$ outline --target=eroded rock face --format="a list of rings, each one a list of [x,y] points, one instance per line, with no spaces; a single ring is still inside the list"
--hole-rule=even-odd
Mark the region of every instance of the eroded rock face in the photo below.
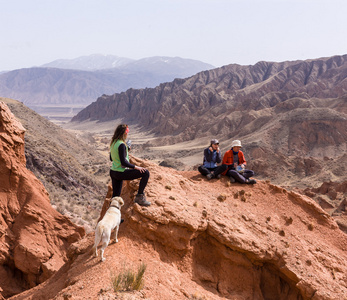
[[[144,290],[122,296],[134,299],[233,299],[252,300],[257,299],[316,300],[339,299],[347,293],[347,237],[338,227],[335,221],[310,198],[269,183],[260,181],[253,186],[229,183],[227,178],[208,181],[195,171],[180,172],[132,157],[131,162],[149,169],[150,179],[145,191],[148,199],[153,204],[149,207],[141,207],[133,202],[138,186],[138,180],[125,182],[122,193],[125,204],[122,209],[122,216],[126,221],[120,226],[119,242],[110,244],[106,250],[106,263],[101,263],[89,253],[93,243],[94,233],[69,248],[69,263],[42,285],[17,296],[12,299],[35,299],[39,298],[56,299],[115,298],[115,293],[109,288],[110,271],[119,272],[125,264],[136,265],[140,262],[147,264]],[[110,187],[104,203],[101,218],[109,205],[112,191]]]
[[[41,182],[25,167],[24,142],[25,129],[15,118],[5,103],[0,102],[0,205],[1,209],[0,222],[0,285],[2,289],[2,296],[7,297],[19,293],[26,289],[33,287],[46,280],[63,265],[66,260],[66,251],[69,245],[79,239],[85,234],[84,229],[75,225],[52,208],[47,192]]]
[[[131,200],[127,202],[126,218],[130,220],[129,226],[141,236],[159,245],[167,255],[183,269],[191,274],[193,280],[198,282],[209,290],[214,290],[221,296],[231,299],[236,296],[240,299],[339,299],[339,295],[347,295],[347,237],[338,227],[335,221],[310,198],[265,182],[260,182],[253,187],[237,184],[231,186],[225,178],[214,186],[204,180],[195,172],[176,172],[155,166],[150,163],[133,159],[133,163],[144,166],[151,171],[151,179],[147,191],[148,200],[152,202],[152,206],[145,208],[133,204]],[[137,190],[137,183],[132,181],[124,188],[123,197],[132,200]],[[105,209],[109,203],[106,198]]]

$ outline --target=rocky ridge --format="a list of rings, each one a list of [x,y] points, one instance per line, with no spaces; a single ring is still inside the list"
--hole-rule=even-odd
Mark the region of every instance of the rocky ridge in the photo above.
[[[49,278],[67,261],[67,248],[86,234],[84,229],[74,224],[70,220],[59,213],[51,206],[47,192],[41,182],[25,167],[26,161],[24,153],[24,137],[25,129],[15,118],[5,103],[0,101],[0,205],[1,209],[0,224],[0,291],[2,296],[6,298],[42,283]]]
[[[281,188],[268,182],[260,182],[254,186],[230,185],[226,179],[208,182],[194,171],[182,172],[169,169],[133,157],[132,162],[147,168],[151,171],[151,178],[146,189],[148,198],[153,204],[146,209],[132,202],[138,182],[132,180],[124,188],[122,196],[126,203],[121,212],[126,221],[121,226],[119,243],[110,245],[106,250],[106,263],[101,263],[90,254],[94,233],[71,246],[69,254],[70,260],[61,270],[43,284],[10,299],[27,299],[48,298],[61,299],[72,298],[76,299],[89,298],[110,299],[115,297],[125,299],[309,299],[339,299],[347,293],[347,236],[338,227],[334,220],[310,198]],[[115,294],[110,286],[110,269],[116,274],[126,265],[136,266],[142,262],[146,264],[145,285],[143,291]],[[104,202],[103,214],[109,206],[111,188]]]
[[[230,134],[243,127],[246,123],[232,117],[233,112],[256,112],[274,107],[279,104],[284,103],[275,108],[287,111],[302,107],[303,102],[294,99],[299,98],[305,100],[312,98],[326,99],[343,97],[347,90],[347,84],[345,79],[347,75],[347,55],[313,60],[277,63],[267,62],[260,62],[252,66],[230,65],[199,73],[186,79],[177,79],[172,82],[164,83],[153,89],[131,89],[125,92],[108,96],[103,96],[78,114],[72,121],[81,121],[89,119],[103,121],[126,116],[128,120],[133,121],[162,135],[177,134],[183,133],[187,135],[186,139],[191,139],[208,131],[215,134]],[[192,134],[192,127],[198,124],[201,126]],[[307,102],[305,107],[314,107],[313,103]],[[211,127],[219,128],[217,132],[211,132]]]

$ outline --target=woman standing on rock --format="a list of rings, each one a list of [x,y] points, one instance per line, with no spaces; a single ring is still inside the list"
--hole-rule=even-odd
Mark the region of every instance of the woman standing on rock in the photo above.
[[[227,167],[227,170],[222,174],[230,177],[230,182],[232,183],[236,182],[241,183],[251,184],[255,184],[256,180],[252,179],[248,179],[254,175],[254,171],[245,169],[246,165],[246,161],[243,152],[240,150],[242,146],[240,140],[234,140],[231,145],[231,149],[226,152],[223,158],[222,162],[223,166]]]
[[[138,193],[135,197],[135,202],[142,206],[150,206],[151,203],[147,201],[144,192],[146,186],[150,175],[148,170],[142,167],[133,165],[129,162],[128,147],[125,142],[126,139],[129,132],[129,127],[125,124],[120,124],[116,128],[110,144],[110,157],[112,161],[112,166],[110,171],[110,175],[112,180],[112,184],[113,192],[112,197],[120,196],[122,188],[123,180],[131,180],[141,178],[139,186]]]

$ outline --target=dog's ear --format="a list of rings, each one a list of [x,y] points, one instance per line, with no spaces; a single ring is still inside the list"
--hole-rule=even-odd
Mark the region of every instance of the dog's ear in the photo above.
[[[118,202],[120,206],[123,206],[124,204],[124,202],[122,198],[120,196]]]

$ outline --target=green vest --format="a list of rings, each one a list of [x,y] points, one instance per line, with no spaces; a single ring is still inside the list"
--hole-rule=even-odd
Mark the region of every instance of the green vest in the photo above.
[[[111,170],[120,172],[124,172],[124,171],[126,168],[121,165],[121,162],[119,157],[119,153],[118,149],[121,144],[125,144],[122,140],[118,140],[112,144],[110,148],[110,150],[112,161],[112,165]],[[126,148],[126,158],[129,162],[128,150],[127,145]]]

